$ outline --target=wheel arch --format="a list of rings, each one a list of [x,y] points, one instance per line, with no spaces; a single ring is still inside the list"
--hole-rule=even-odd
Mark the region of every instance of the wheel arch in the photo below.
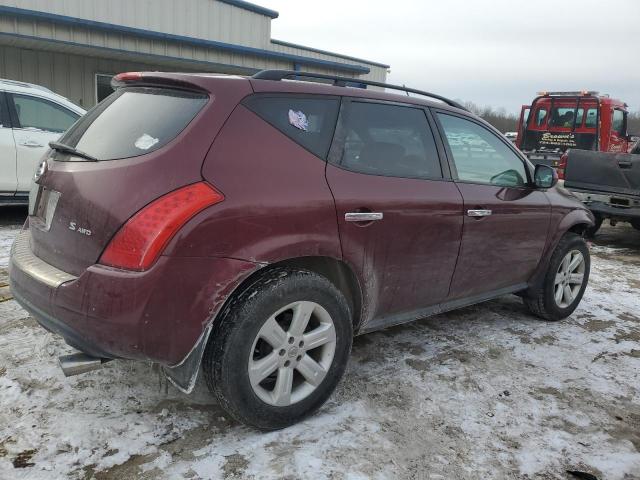
[[[550,236],[550,240],[534,274],[529,281],[529,291],[532,291],[540,287],[544,279],[548,262],[560,241],[567,233],[574,233],[584,237],[588,228],[592,227],[595,223],[593,215],[589,210],[580,208],[569,211],[558,223],[554,233]]]
[[[224,311],[225,307],[229,302],[252,284],[254,279],[273,269],[280,268],[303,269],[322,275],[344,294],[351,309],[352,321],[355,333],[360,325],[362,316],[363,300],[362,290],[359,281],[351,267],[343,261],[332,257],[324,256],[304,256],[285,259],[269,264],[254,271],[239,283],[227,299],[216,317]],[[212,320],[215,324],[216,319]]]
[[[259,277],[272,270],[280,268],[305,269],[323,276],[336,286],[345,296],[351,310],[353,328],[355,334],[360,326],[362,317],[363,297],[359,281],[352,269],[344,262],[336,258],[324,256],[301,256],[282,260],[256,268],[247,275],[240,279],[219,308],[214,312],[209,321],[205,326],[203,332],[190,352],[180,363],[174,366],[163,366],[164,373],[171,382],[180,390],[189,394],[194,388],[206,346],[212,333],[215,334],[216,327],[219,323],[219,319],[232,304],[234,300],[253,284]]]

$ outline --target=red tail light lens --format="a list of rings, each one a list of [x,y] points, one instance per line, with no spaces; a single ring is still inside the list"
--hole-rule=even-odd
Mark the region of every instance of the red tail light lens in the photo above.
[[[567,164],[568,153],[564,152],[560,158],[559,163],[557,169],[558,179],[560,180],[564,180],[565,178],[565,171]]]
[[[136,213],[118,232],[108,245],[101,257],[99,263],[106,265],[133,271],[143,271],[152,266],[171,239],[185,223],[202,210],[224,200],[224,196],[207,183],[201,182],[178,189],[159,198]]]

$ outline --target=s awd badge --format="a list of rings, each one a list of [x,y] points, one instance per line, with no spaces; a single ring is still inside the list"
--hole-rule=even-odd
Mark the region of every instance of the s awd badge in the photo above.
[[[91,230],[88,229],[83,227],[77,226],[77,222],[71,221],[70,220],[68,228],[71,230],[87,236],[91,236],[92,234]]]

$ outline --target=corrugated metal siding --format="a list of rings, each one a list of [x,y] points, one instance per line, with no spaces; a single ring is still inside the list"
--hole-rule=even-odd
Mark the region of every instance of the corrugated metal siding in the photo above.
[[[0,50],[0,78],[16,79],[44,86],[68,98],[73,102],[86,108],[92,107],[95,103],[95,75],[99,73],[112,74],[124,71],[153,70],[155,65],[102,58],[47,51],[39,51],[16,47],[2,46]]]
[[[272,50],[284,53],[338,62],[343,63],[358,64],[370,68],[370,74],[359,75],[358,78],[381,82],[385,82],[386,80],[387,69],[383,67],[378,66],[365,62],[356,61],[353,59],[346,59],[337,55],[333,55],[325,54],[302,48],[298,48],[272,43],[270,49]],[[344,72],[336,72],[335,75],[354,77],[354,75],[345,75]],[[314,69],[312,70],[315,72],[318,70]]]
[[[0,4],[20,8],[80,18],[161,32],[266,49],[270,47],[270,18],[259,14],[224,3],[212,0],[0,0]]]

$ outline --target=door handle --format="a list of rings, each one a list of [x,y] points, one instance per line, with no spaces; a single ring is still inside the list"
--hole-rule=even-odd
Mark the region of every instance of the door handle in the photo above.
[[[37,148],[44,147],[44,145],[34,140],[27,140],[25,141],[20,143],[20,145],[31,148]]]
[[[345,214],[345,221],[350,222],[366,222],[382,220],[383,218],[383,213],[379,212],[349,212]]]
[[[492,215],[492,210],[484,209],[471,209],[467,211],[467,215],[471,217],[484,217]]]

